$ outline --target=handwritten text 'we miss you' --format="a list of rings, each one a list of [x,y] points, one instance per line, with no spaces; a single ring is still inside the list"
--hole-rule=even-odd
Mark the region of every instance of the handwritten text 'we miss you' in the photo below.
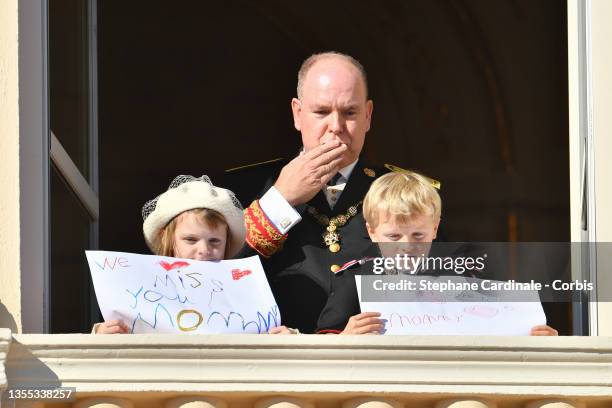
[[[152,265],[153,272],[150,281],[128,288],[123,287],[116,289],[124,292],[135,317],[127,323],[133,334],[138,324],[144,324],[155,330],[163,323],[184,332],[195,332],[206,326],[212,330],[233,327],[236,331],[264,333],[280,324],[279,308],[275,305],[268,311],[251,310],[255,318],[250,320],[242,313],[230,310],[220,311],[215,307],[215,297],[224,292],[224,284],[222,280],[205,277],[201,272],[189,271],[190,263],[183,261],[165,261],[161,260]],[[102,261],[93,261],[100,271],[109,271],[128,270],[131,266],[127,258],[119,257],[105,257]],[[253,273],[247,269],[231,269],[230,273],[233,281],[239,281]],[[202,305],[202,299],[206,299],[207,311],[197,308],[190,297],[197,296],[200,300],[198,304]],[[170,313],[177,308],[169,306],[178,306],[178,312]]]

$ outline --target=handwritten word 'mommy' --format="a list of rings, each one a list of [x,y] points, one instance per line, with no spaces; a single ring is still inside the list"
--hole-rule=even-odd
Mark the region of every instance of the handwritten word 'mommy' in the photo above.
[[[429,314],[425,313],[421,315],[404,315],[397,313],[391,313],[389,317],[389,321],[390,327],[393,327],[395,321],[402,327],[406,326],[410,326],[431,325],[435,323],[444,322],[460,323],[462,316],[458,315],[450,316],[446,314]]]
[[[214,317],[220,317],[227,328],[231,324],[232,318],[235,318],[241,326],[242,330],[246,331],[249,326],[254,325],[257,329],[257,333],[267,332],[270,328],[275,327],[280,323],[278,320],[278,309],[275,305],[274,309],[267,314],[267,318],[259,312],[257,312],[257,320],[247,321],[240,313],[234,312],[230,312],[226,315],[224,315],[219,312],[215,311],[211,313],[207,321],[208,326],[213,318]],[[186,309],[180,311],[176,316],[177,327],[182,331],[194,331],[202,324],[204,319],[201,313],[194,309]],[[198,321],[188,326],[183,324],[183,317],[191,315],[197,318]]]
[[[247,320],[239,313],[231,311],[225,315],[217,311],[213,311],[209,316],[206,323],[209,327],[219,321],[223,325],[227,328],[233,321],[237,322],[242,331],[246,331],[252,324],[256,329],[258,333],[266,333],[273,327],[279,326],[280,322],[278,314],[278,308],[276,305],[264,316],[261,312],[257,311],[257,320]],[[193,331],[197,330],[199,326],[203,324],[204,318],[200,312],[194,309],[184,309],[179,312],[176,317],[177,328],[182,331]],[[187,324],[183,320],[189,316],[197,318],[196,322]]]

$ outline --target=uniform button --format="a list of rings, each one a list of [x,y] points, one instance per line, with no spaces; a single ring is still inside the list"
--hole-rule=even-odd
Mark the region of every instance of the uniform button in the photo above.
[[[336,293],[332,291],[330,294],[330,296],[334,296],[335,294]]]
[[[333,265],[331,265],[330,270],[334,273],[338,272],[339,271],[341,267],[339,265],[335,264]]]

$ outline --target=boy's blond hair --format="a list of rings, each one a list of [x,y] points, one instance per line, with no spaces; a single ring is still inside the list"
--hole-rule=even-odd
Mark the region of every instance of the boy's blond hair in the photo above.
[[[164,227],[159,232],[159,239],[155,241],[156,245],[153,249],[153,251],[156,255],[174,257],[175,255],[175,231],[178,220],[187,213],[194,213],[200,222],[210,228],[216,228],[220,226],[225,226],[227,235],[225,248],[226,254],[229,249],[230,242],[229,229],[228,223],[223,215],[215,210],[204,208],[199,208],[185,211],[175,217]]]
[[[363,206],[363,215],[365,220],[370,227],[375,228],[379,223],[382,215],[387,215],[405,223],[416,216],[425,215],[431,215],[434,220],[439,220],[441,213],[441,200],[438,193],[429,180],[417,173],[406,171],[385,174],[373,182],[364,199]]]

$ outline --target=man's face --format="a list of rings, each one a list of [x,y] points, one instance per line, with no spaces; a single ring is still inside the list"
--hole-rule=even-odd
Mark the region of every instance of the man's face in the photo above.
[[[301,99],[292,99],[292,106],[295,128],[301,132],[304,149],[307,151],[326,142],[337,140],[347,145],[348,149],[344,154],[340,169],[354,162],[359,156],[363,146],[366,132],[370,129],[371,116],[373,107],[372,101],[366,100],[366,94],[365,85],[358,70],[348,62],[337,58],[329,58],[317,62],[309,70],[303,84]]]

